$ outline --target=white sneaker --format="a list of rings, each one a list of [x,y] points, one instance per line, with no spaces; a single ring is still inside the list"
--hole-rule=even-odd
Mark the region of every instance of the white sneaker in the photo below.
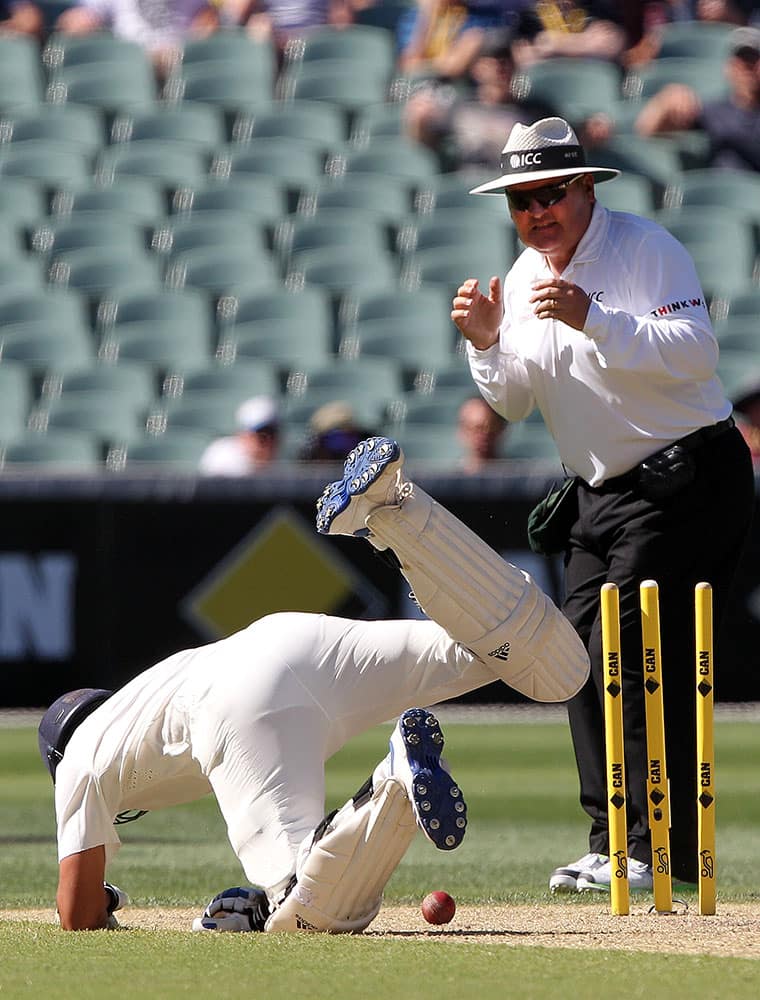
[[[554,894],[563,894],[577,891],[577,879],[583,873],[590,873],[608,863],[609,859],[606,855],[595,853],[588,853],[574,862],[554,870],[549,879],[549,889]]]
[[[611,868],[609,860],[603,865],[597,867],[590,871],[584,871],[577,877],[577,891],[581,892],[590,891],[610,892]],[[644,891],[651,890],[653,886],[652,866],[629,857],[627,861],[629,890],[634,891]]]

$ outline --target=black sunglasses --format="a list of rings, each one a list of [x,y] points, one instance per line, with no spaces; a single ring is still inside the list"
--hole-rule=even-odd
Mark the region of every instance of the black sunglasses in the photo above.
[[[529,210],[533,200],[537,201],[542,208],[549,208],[562,201],[566,196],[568,187],[584,175],[580,174],[566,180],[556,183],[547,185],[527,191],[506,190],[506,195],[510,208],[516,211],[523,212]]]

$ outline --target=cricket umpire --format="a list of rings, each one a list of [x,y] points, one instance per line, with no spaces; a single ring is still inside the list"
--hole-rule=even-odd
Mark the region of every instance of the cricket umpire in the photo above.
[[[610,874],[605,773],[599,592],[605,581],[620,587],[630,887],[649,888],[652,883],[646,792],[646,752],[639,600],[639,582],[654,578],[660,587],[667,758],[671,789],[671,867],[674,878],[694,883],[697,875],[693,593],[696,582],[706,580],[714,587],[716,624],[720,620],[749,527],[754,501],[754,482],[749,452],[731,417],[731,406],[715,373],[719,351],[694,263],[685,248],[657,223],[628,213],[607,210],[595,200],[595,183],[613,180],[620,171],[588,164],[575,132],[565,120],[554,117],[514,127],[503,150],[500,175],[470,193],[504,195],[519,238],[526,247],[503,281],[493,276],[484,292],[472,278],[463,281],[453,301],[452,318],[465,338],[472,377],[485,400],[509,422],[521,420],[538,406],[573,483],[550,526],[556,537],[535,546],[538,551],[564,551],[566,589],[563,610],[578,631],[591,657],[591,679],[567,707],[580,780],[580,800],[591,821],[588,853],[551,873],[551,890],[609,889]]]

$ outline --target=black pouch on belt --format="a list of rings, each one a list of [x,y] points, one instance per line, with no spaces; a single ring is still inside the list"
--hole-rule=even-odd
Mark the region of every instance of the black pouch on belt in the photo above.
[[[538,554],[549,555],[565,550],[571,526],[578,517],[577,477],[570,477],[557,487],[552,487],[548,495],[537,504],[531,512],[528,519],[527,531],[530,548]]]
[[[637,481],[637,491],[642,497],[651,501],[660,501],[672,497],[694,481],[696,470],[696,461],[692,452],[682,445],[676,443],[644,460],[639,467]]]

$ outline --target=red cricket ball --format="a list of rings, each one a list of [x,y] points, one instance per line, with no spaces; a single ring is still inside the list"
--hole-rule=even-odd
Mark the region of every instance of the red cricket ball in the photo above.
[[[430,892],[423,900],[421,906],[422,915],[427,922],[433,924],[444,924],[451,921],[456,911],[456,903],[452,896],[444,891],[438,891]]]

